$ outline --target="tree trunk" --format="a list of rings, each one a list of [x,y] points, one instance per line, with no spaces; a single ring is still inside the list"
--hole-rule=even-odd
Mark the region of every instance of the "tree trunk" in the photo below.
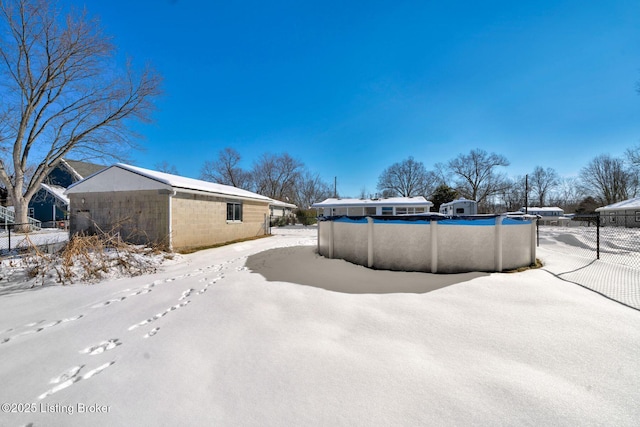
[[[29,209],[28,205],[28,201],[23,195],[19,194],[20,195],[12,194],[13,199],[15,214],[15,231],[20,232],[26,232],[31,231],[28,221],[28,213]]]

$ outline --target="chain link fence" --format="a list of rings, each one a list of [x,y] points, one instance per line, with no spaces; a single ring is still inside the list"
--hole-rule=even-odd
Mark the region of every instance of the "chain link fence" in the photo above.
[[[0,227],[0,255],[4,255],[24,251],[35,248],[43,252],[52,253],[60,249],[68,241],[69,235],[67,231],[54,229],[39,229],[30,224],[2,224]]]
[[[591,259],[596,259],[640,269],[640,221],[636,222],[637,215],[625,215],[618,213],[615,221],[611,221],[610,217],[603,217],[599,215],[585,215],[577,216],[564,225],[538,225],[538,245],[542,244],[552,246],[554,250],[565,251],[569,253]]]
[[[611,216],[589,215],[576,216],[570,221],[561,225],[539,225],[538,230],[538,246],[555,254],[553,258],[561,262],[551,262],[545,269],[560,278],[580,285],[613,300],[633,308],[640,310],[640,235],[639,218],[635,215],[622,215],[617,212],[615,220],[611,222]]]

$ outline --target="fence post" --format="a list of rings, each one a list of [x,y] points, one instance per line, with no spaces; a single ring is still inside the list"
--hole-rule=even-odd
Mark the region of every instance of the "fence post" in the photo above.
[[[502,223],[503,217],[498,215],[495,219],[495,254],[494,252],[495,260],[495,268],[497,272],[502,272],[503,259],[502,254],[502,246],[503,248],[502,239]]]
[[[599,213],[596,217],[596,232],[597,236],[596,241],[596,246],[597,258],[599,261],[600,257],[600,217]]]
[[[430,220],[431,234],[431,273],[437,273],[438,269],[438,221],[432,219]]]
[[[531,237],[530,249],[531,253],[531,265],[536,265],[536,247],[539,246],[539,226],[537,218],[532,218]]]
[[[372,217],[367,217],[368,226],[367,224],[368,232],[368,268],[372,268],[374,264],[374,221]]]
[[[9,227],[8,230],[8,251],[11,251],[11,229],[13,228]]]
[[[329,244],[329,258],[332,259],[334,258],[334,221],[333,218],[330,222]]]

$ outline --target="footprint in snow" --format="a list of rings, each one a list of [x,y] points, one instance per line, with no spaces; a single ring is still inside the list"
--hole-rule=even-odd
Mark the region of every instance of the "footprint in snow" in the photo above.
[[[189,297],[194,290],[194,289],[191,289],[191,288],[186,291],[184,291],[179,299],[179,301],[183,300]]]
[[[86,348],[80,351],[81,354],[97,355],[114,348],[122,344],[117,338],[115,339],[111,339],[106,341],[102,341],[101,343]]]
[[[68,380],[76,377],[79,372],[85,365],[81,365],[81,366],[72,367],[58,376],[50,380],[50,384],[56,384],[64,382]]]
[[[55,326],[61,324],[76,320],[85,316],[81,314],[76,316],[59,320],[52,321],[48,323],[42,324],[45,321],[33,322],[26,325],[35,325],[43,324],[42,325],[35,329],[26,330],[16,334],[10,337],[3,338],[0,342],[0,344],[3,344],[19,337],[36,333],[38,333],[44,330]]]
[[[44,322],[46,321],[44,320],[39,320],[41,321],[33,322],[23,325],[26,327],[32,327]]]
[[[144,294],[148,293],[152,291],[152,290],[148,288],[146,289],[141,289],[129,294],[128,296],[135,296]]]
[[[83,375],[80,375],[80,371],[84,368],[84,365],[73,367],[64,372],[50,381],[50,384],[58,384],[37,397],[41,400],[58,392],[82,380],[88,379],[101,372],[116,362],[112,361],[99,366],[96,368],[87,372]]]
[[[160,328],[158,327],[157,327],[153,329],[146,334],[145,333],[144,338],[148,338],[153,336],[156,335]]]
[[[179,304],[170,307],[163,312],[157,314],[152,317],[142,321],[129,327],[128,330],[131,331],[141,326],[145,325],[161,318],[165,316],[172,311],[176,310],[187,305],[190,301],[190,299]]]
[[[124,296],[119,298],[109,300],[104,302],[93,305],[91,308],[99,308],[104,307],[116,302],[120,302],[126,299],[126,297]]]
[[[161,280],[157,280],[153,282],[144,286],[145,289],[148,289],[158,285],[164,282]]]
[[[196,271],[186,274],[185,277],[191,277],[199,275],[204,274],[204,272],[200,270],[196,270]]]

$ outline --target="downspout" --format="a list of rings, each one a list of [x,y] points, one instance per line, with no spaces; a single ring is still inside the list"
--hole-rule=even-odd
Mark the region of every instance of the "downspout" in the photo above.
[[[173,233],[172,224],[172,200],[175,195],[177,191],[173,190],[169,192],[168,197],[168,247],[169,251],[173,252],[173,240],[172,231]]]

